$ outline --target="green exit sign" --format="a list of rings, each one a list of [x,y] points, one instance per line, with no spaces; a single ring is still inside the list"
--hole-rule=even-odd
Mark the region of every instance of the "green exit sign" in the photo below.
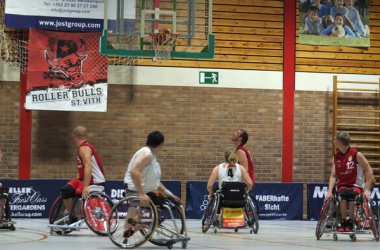
[[[199,83],[202,84],[218,84],[219,82],[219,76],[218,72],[208,72],[202,71],[200,72],[199,73]]]

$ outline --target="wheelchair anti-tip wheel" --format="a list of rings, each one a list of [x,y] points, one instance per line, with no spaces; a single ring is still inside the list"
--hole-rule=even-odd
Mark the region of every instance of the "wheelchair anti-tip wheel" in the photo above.
[[[157,211],[155,206],[151,200],[149,207],[141,207],[140,202],[140,198],[136,196],[131,196],[122,199],[113,207],[108,218],[107,225],[107,233],[111,241],[120,248],[128,249],[138,247],[142,245],[151,238],[157,224]]]
[[[107,223],[110,212],[113,206],[111,199],[105,194],[101,192],[91,192],[88,198],[83,201],[83,207],[82,211],[85,222],[90,229],[95,233],[102,236],[107,236]]]
[[[219,204],[219,195],[215,195],[209,202],[208,206],[207,207],[204,212],[202,219],[202,232],[205,233],[206,233],[214,222],[216,217],[217,212],[217,208]],[[215,234],[217,231],[216,227],[214,230]]]
[[[337,241],[338,239],[337,233],[336,235],[334,232],[333,237],[334,241]]]

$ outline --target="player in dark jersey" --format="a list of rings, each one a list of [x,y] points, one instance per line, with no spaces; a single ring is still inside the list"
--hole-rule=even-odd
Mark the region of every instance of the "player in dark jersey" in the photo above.
[[[365,197],[369,200],[371,195],[370,190],[373,185],[373,171],[370,165],[364,155],[354,148],[350,148],[350,135],[346,132],[337,132],[334,144],[338,151],[333,157],[331,175],[330,175],[328,192],[326,198],[327,199],[332,196],[335,185],[337,186],[337,191],[340,197],[340,211],[342,220],[340,225],[336,230],[340,232],[352,232],[353,228],[354,210],[354,203],[356,196],[364,192]],[[349,212],[349,218],[347,221],[347,208]]]
[[[238,163],[244,167],[247,171],[252,181],[252,182],[254,186],[255,180],[254,171],[254,167],[251,155],[249,149],[244,145],[247,143],[248,139],[248,133],[245,131],[241,129],[237,130],[239,131],[234,132],[231,139],[234,143],[236,147],[236,153],[238,157]]]
[[[87,132],[86,128],[82,126],[79,126],[74,129],[72,136],[73,139],[78,148],[77,159],[77,164],[78,178],[72,180],[67,184],[61,188],[61,193],[63,200],[64,205],[69,214],[70,220],[69,224],[76,221],[73,209],[73,203],[72,198],[80,194],[84,199],[88,197],[89,193],[89,186],[93,184],[98,185],[104,185],[105,181],[105,176],[102,163],[99,156],[94,147],[94,146],[87,141]]]

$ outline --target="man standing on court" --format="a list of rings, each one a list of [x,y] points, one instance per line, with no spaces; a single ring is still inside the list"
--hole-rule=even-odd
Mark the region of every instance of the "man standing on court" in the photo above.
[[[73,209],[73,203],[72,198],[80,194],[84,199],[88,197],[89,193],[89,185],[93,184],[98,185],[104,185],[105,181],[105,177],[103,167],[100,158],[93,145],[87,141],[87,131],[85,127],[81,126],[77,126],[74,130],[72,136],[75,143],[78,148],[77,159],[77,164],[78,178],[70,181],[70,182],[61,188],[61,192],[64,204],[66,209],[69,213],[70,219],[70,224],[76,221]]]
[[[248,172],[254,186],[255,177],[254,179],[254,167],[251,155],[249,149],[244,145],[247,143],[248,139],[248,133],[244,130],[240,129],[233,133],[233,134],[231,139],[234,143],[236,147],[236,153],[238,157],[238,163],[244,167]]]

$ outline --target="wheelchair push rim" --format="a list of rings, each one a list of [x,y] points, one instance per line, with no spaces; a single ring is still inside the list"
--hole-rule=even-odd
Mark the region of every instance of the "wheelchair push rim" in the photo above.
[[[219,203],[219,195],[215,195],[210,201],[204,212],[204,213],[202,217],[202,232],[205,233],[206,233],[214,222],[216,218],[217,211],[217,207]]]
[[[331,209],[332,201],[333,203],[333,198],[331,197],[323,203],[322,209],[319,216],[315,234],[318,241],[321,238],[325,230],[327,224],[327,220],[328,214]]]
[[[129,249],[138,247],[142,245],[150,239],[154,231],[157,224],[157,211],[152,201],[150,203],[150,207],[140,207],[140,198],[136,196],[131,196],[122,199],[112,208],[107,221],[107,232],[108,236],[113,243],[120,248]]]
[[[250,233],[254,233],[257,234],[259,230],[259,220],[256,207],[252,199],[248,196],[247,201],[247,223],[248,225],[251,229]]]
[[[158,214],[158,222],[156,228],[149,241],[153,244],[159,246],[165,246],[169,247],[179,241],[185,241],[186,237],[184,236],[185,230],[185,219],[184,210],[182,206],[175,205],[168,208],[172,209],[172,214],[174,218],[174,222],[167,208],[163,207],[161,208],[157,208]],[[170,217],[164,212],[168,211]],[[168,218],[162,218],[166,216]]]
[[[370,201],[365,197],[364,196],[362,206],[363,204],[363,209],[367,218],[368,219],[370,228],[374,237],[376,241],[379,241],[380,237],[380,234],[378,221],[379,219],[375,213],[373,213],[373,209]]]

